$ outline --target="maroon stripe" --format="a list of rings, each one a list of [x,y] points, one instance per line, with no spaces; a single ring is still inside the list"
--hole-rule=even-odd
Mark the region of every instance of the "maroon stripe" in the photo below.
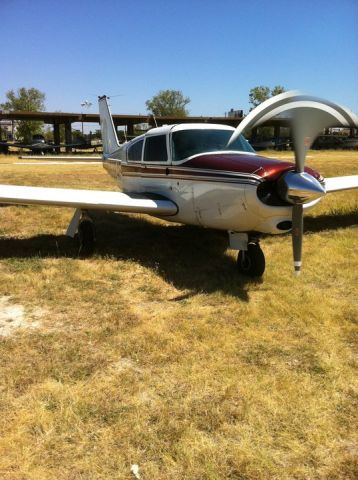
[[[210,170],[206,171],[199,169],[191,168],[193,169],[185,169],[168,167],[164,166],[160,167],[159,166],[153,167],[148,165],[141,167],[129,165],[122,165],[122,174],[125,176],[130,176],[134,174],[139,174],[144,176],[149,175],[164,175],[168,177],[180,177],[184,178],[189,177],[208,177],[224,179],[249,179],[247,180],[253,179],[257,181],[257,176],[253,177],[249,174],[245,174],[240,175],[240,172],[226,172],[214,171],[210,172]]]
[[[145,175],[161,175],[188,177],[200,177],[240,178],[240,174],[243,174],[241,178],[248,178],[251,174],[266,180],[274,180],[286,171],[294,169],[295,167],[294,163],[267,158],[262,156],[237,153],[219,153],[217,154],[203,154],[187,161],[179,165],[160,165],[138,164],[134,165],[130,164],[122,164],[122,174],[126,175],[135,173]],[[319,173],[307,167],[304,169],[316,178],[320,177]]]

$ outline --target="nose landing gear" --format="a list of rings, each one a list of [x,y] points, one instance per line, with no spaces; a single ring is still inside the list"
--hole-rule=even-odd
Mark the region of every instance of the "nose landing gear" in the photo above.
[[[230,249],[239,250],[237,262],[239,272],[250,277],[258,277],[262,276],[265,270],[265,259],[264,254],[259,244],[259,240],[256,236],[245,233],[241,233],[229,231],[229,237]]]
[[[259,277],[263,275],[265,268],[265,258],[262,249],[258,243],[249,243],[246,251],[244,250],[240,250],[238,256],[237,263],[239,271],[244,274],[253,277]]]

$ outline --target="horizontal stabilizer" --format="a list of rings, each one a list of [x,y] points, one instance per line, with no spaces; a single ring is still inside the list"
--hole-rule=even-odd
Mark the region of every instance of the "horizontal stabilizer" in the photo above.
[[[120,192],[88,190],[36,187],[4,185],[0,185],[0,203],[24,205],[48,205],[68,207],[73,207],[83,209],[94,209],[112,211],[135,213],[145,213],[154,215],[165,216],[175,215],[178,209],[175,203],[166,199],[152,199],[145,195],[138,196],[134,195],[130,195]]]
[[[358,188],[358,175],[355,175],[351,176],[347,176],[337,177],[325,178],[325,184],[326,192],[333,192],[338,191]]]

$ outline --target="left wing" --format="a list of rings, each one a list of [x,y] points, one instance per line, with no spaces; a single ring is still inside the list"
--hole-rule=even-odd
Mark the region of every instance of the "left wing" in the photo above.
[[[68,207],[74,207],[80,209],[97,209],[101,210],[136,213],[145,213],[154,215],[167,216],[175,215],[178,210],[177,205],[170,200],[162,197],[152,198],[146,195],[130,195],[120,192],[90,190],[70,189],[39,187],[0,185],[0,203],[23,205],[48,205]]]
[[[358,188],[358,175],[352,175],[354,176],[333,177],[329,178],[325,178],[325,188],[327,193],[332,192],[338,191]]]
[[[30,146],[29,144],[15,143],[4,142],[0,142],[0,145],[3,146],[18,148],[29,148]]]

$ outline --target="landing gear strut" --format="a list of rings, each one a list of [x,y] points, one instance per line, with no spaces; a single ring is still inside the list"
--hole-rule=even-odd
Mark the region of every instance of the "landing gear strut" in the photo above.
[[[92,254],[94,250],[95,242],[95,231],[94,224],[92,219],[86,210],[76,209],[76,210],[66,232],[67,235],[74,238],[77,231],[78,235],[79,243],[79,256],[88,256]]]
[[[87,257],[93,254],[95,245],[95,232],[93,220],[88,216],[90,215],[86,214],[81,219],[78,226],[79,251],[79,255]]]

